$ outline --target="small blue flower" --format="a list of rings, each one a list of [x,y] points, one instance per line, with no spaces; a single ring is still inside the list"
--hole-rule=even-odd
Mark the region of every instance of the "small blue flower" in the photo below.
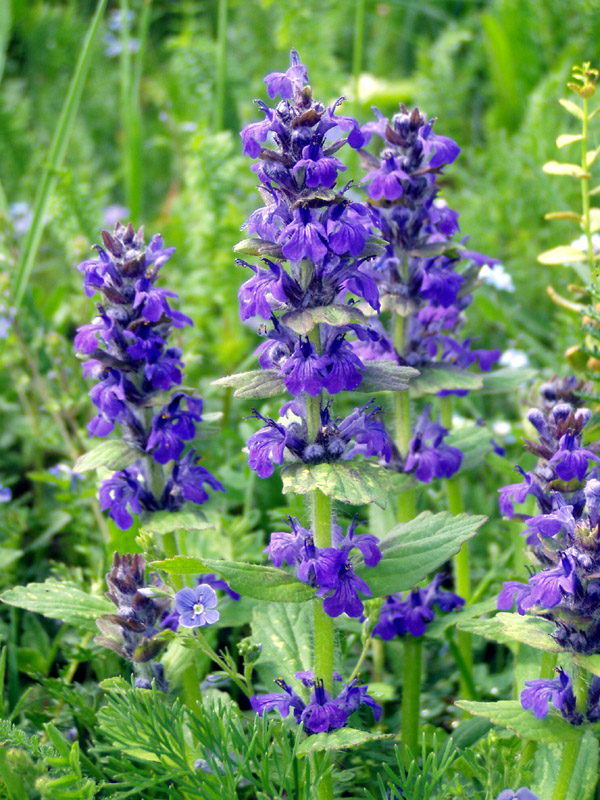
[[[0,482],[0,503],[9,503],[12,499],[12,492],[10,488],[4,486]]]
[[[545,718],[549,711],[549,701],[551,700],[556,709],[573,724],[581,724],[583,718],[576,711],[576,702],[572,687],[570,675],[564,669],[556,668],[558,677],[554,679],[537,679],[524,682],[526,687],[521,693],[521,704],[524,709],[531,710],[537,718]]]
[[[216,594],[212,587],[207,584],[200,584],[192,588],[186,587],[175,593],[175,607],[179,614],[179,625],[189,628],[201,627],[215,623],[219,618],[219,613],[216,609],[217,605],[217,599]]]
[[[525,787],[521,787],[515,792],[510,789],[503,790],[498,797],[497,800],[539,800],[538,796]]]

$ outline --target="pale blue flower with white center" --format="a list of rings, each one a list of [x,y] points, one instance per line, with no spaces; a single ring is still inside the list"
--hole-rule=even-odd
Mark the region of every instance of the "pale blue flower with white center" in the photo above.
[[[503,352],[500,358],[500,365],[510,367],[514,369],[520,369],[528,366],[530,362],[527,354],[523,351],[513,348],[509,348]]]
[[[488,264],[484,264],[479,271],[479,278],[487,284],[492,286],[500,291],[514,292],[515,288],[512,280],[512,276],[507,272],[502,264],[495,264],[491,266]]]
[[[217,603],[217,597],[215,591],[207,584],[200,584],[192,588],[186,587],[177,592],[175,596],[175,609],[180,613],[179,624],[184,627],[191,628],[200,627],[215,623],[219,618],[219,613],[216,609]]]
[[[12,493],[8,487],[4,487],[0,482],[0,503],[6,503],[12,501]]]

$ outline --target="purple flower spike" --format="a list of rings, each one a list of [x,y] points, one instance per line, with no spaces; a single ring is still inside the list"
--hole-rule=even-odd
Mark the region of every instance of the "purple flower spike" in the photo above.
[[[308,80],[306,67],[300,63],[299,56],[295,50],[291,50],[291,65],[285,73],[275,72],[269,74],[264,78],[269,96],[272,100],[279,94],[282,99],[288,99],[293,97],[295,90],[299,90]]]
[[[524,682],[526,687],[521,693],[521,704],[524,709],[531,710],[537,718],[545,718],[549,712],[549,701],[551,700],[556,709],[573,724],[580,724],[583,718],[575,711],[576,703],[570,676],[565,670],[558,668],[556,671],[558,675],[557,679],[537,679]]]
[[[312,734],[328,732],[343,727],[346,723],[348,716],[347,712],[334,700],[324,688],[323,681],[316,679],[315,688],[310,701],[301,714],[301,720],[306,730]]]
[[[216,609],[217,605],[217,599],[215,591],[207,584],[200,584],[192,588],[186,586],[175,594],[175,608],[179,613],[179,625],[189,628],[201,627],[215,623],[219,618],[219,613]]]

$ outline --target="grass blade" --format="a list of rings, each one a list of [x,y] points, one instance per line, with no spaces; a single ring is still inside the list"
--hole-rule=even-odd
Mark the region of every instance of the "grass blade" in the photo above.
[[[62,166],[80,102],[93,50],[93,44],[108,0],[98,0],[96,11],[88,29],[59,119],[53,138],[47,163],[36,197],[32,222],[17,267],[17,272],[14,285],[12,304],[15,308],[19,307],[22,301],[38,250],[44,227],[44,217],[57,179],[57,175]]]

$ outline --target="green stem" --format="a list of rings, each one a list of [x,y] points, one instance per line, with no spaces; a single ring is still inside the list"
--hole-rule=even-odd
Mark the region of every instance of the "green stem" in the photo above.
[[[472,674],[472,665],[466,663],[460,648],[454,640],[452,629],[446,629],[445,635],[448,642],[450,651],[454,659],[460,674],[461,686],[461,694],[468,699],[476,700],[480,700],[480,695],[475,685]],[[458,634],[462,633],[458,630]]]
[[[331,692],[333,687],[334,626],[332,618],[323,610],[323,601],[319,599],[314,602],[314,635],[315,657],[315,676],[322,679],[326,690]],[[331,547],[331,499],[316,489],[313,495],[313,534],[315,546],[319,548]]]
[[[396,446],[402,458],[405,459],[408,453],[411,436],[410,413],[410,397],[408,391],[395,391],[393,395],[394,429],[394,437]],[[412,488],[398,494],[398,521],[407,522],[413,519],[416,514],[416,491]],[[401,356],[405,349],[406,329],[406,318],[397,314],[394,319],[393,341],[396,352]]]
[[[552,800],[564,800],[567,794],[579,751],[580,739],[566,742],[564,748],[559,771],[552,796]]]
[[[227,35],[227,0],[218,0],[217,42],[215,70],[216,74],[215,81],[215,130],[220,131],[224,128],[225,105],[226,67]]]
[[[65,157],[88,70],[93,56],[93,45],[108,0],[99,0],[95,13],[89,28],[65,99],[54,135],[45,170],[39,185],[34,206],[33,217],[20,257],[14,286],[12,304],[17,310],[20,305],[35,261],[45,224],[46,211]]]
[[[402,743],[410,752],[414,759],[418,754],[419,732],[420,694],[422,662],[422,638],[416,638],[406,634],[404,638],[404,665],[402,699],[402,710],[401,729]]]
[[[595,270],[590,217],[589,178],[581,178],[581,184],[583,219],[583,226],[587,242],[588,262],[590,273],[590,278],[592,285],[596,284],[594,270]],[[585,174],[588,170],[587,158],[588,138],[588,98],[584,96],[583,101],[582,142],[582,169]]]

